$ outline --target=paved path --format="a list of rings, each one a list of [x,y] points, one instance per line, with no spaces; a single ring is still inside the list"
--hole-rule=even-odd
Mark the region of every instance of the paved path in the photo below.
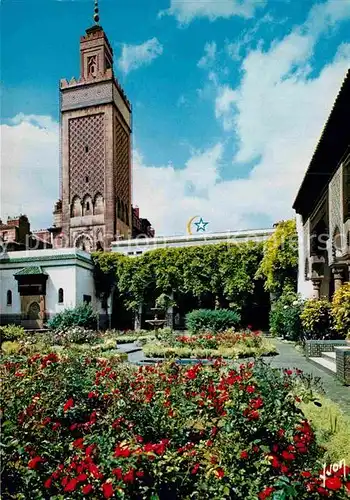
[[[315,377],[320,377],[325,394],[328,398],[339,404],[343,411],[349,415],[350,415],[350,387],[345,387],[333,376],[327,373],[321,369],[308,362],[306,358],[300,352],[295,349],[294,345],[290,343],[286,343],[276,339],[269,339],[274,342],[278,350],[279,354],[271,359],[271,366],[279,368],[291,368],[296,367],[300,369],[305,373],[311,374]]]

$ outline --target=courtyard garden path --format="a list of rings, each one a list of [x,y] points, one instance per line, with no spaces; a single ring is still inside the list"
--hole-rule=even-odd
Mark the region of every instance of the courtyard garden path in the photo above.
[[[271,366],[278,368],[291,368],[296,367],[303,371],[321,379],[323,388],[325,391],[325,395],[339,405],[346,414],[350,415],[350,387],[345,387],[334,377],[317,367],[308,362],[305,356],[294,348],[294,344],[290,343],[287,343],[277,339],[271,339],[276,345],[279,354],[271,359]]]

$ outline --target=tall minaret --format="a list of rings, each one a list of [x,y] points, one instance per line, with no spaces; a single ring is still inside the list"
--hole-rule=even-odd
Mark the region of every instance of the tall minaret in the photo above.
[[[106,251],[111,243],[119,234],[126,238],[130,236],[132,223],[131,204],[131,106],[113,72],[113,51],[105,33],[99,23],[99,12],[97,0],[95,0],[94,17],[94,24],[80,40],[80,79],[60,80],[61,141],[61,159],[62,233],[64,238],[69,239],[69,245],[91,251],[102,246]]]

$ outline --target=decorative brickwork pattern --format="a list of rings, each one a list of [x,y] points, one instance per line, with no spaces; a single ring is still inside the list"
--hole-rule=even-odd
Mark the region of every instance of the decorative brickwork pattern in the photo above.
[[[321,357],[323,352],[334,352],[334,348],[347,345],[345,340],[307,340],[305,346],[305,351],[306,357]]]
[[[116,190],[116,196],[129,206],[130,201],[129,197],[130,189],[130,179],[129,158],[130,154],[129,141],[129,135],[121,125],[117,117],[115,119],[115,130],[114,153],[114,174]]]
[[[69,174],[70,182],[70,204],[76,195],[82,200],[88,193],[92,198],[98,193],[104,193],[105,153],[105,131],[104,114],[100,113],[93,115],[80,117],[69,120],[69,162],[70,170]]]
[[[329,207],[330,221],[329,219],[330,235],[332,239],[337,227],[341,233],[343,226],[343,218],[342,195],[342,168],[340,167],[332,179],[329,185]],[[331,262],[335,261],[334,260],[334,253],[331,248],[329,257]]]
[[[345,385],[350,385],[350,347],[339,348],[340,347],[335,349],[336,355],[336,368],[337,378]]]
[[[91,84],[81,88],[74,87],[74,89],[65,91],[62,95],[62,111],[67,110],[72,108],[81,107],[89,105],[94,104],[98,105],[104,102],[109,102],[113,100],[113,95],[112,82],[104,82],[106,83],[95,84]]]

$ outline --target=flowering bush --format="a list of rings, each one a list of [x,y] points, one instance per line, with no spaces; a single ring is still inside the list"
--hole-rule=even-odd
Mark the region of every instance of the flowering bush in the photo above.
[[[71,327],[82,327],[88,329],[96,329],[97,323],[97,315],[90,304],[85,303],[74,308],[68,308],[57,314],[51,319],[48,322],[48,327],[51,329],[65,329]]]
[[[220,332],[232,327],[237,327],[240,321],[240,315],[237,311],[233,311],[226,309],[208,310],[210,309],[199,309],[191,312],[186,315],[186,329],[192,333],[210,332],[215,333]]]
[[[331,314],[332,314],[334,329],[338,334],[344,337],[350,336],[350,282],[349,282],[342,285],[335,293],[333,297]]]
[[[276,349],[267,339],[263,338],[260,331],[253,332],[249,330],[238,333],[228,329],[226,332],[218,333],[214,335],[210,333],[195,335],[174,335],[164,338],[157,342],[150,340],[150,342],[145,344],[143,348],[144,352],[147,356],[174,357],[194,357],[198,358],[219,357],[232,358],[248,356],[256,356],[276,353]]]
[[[17,341],[22,339],[25,335],[25,331],[23,327],[12,324],[4,326],[0,326],[0,342],[13,341]]]
[[[293,340],[299,340],[302,336],[303,331],[300,316],[303,308],[303,304],[298,295],[294,291],[292,287],[286,286],[284,289],[283,293],[280,297],[272,306],[270,314],[270,330],[273,335]]]
[[[298,408],[297,400],[304,395],[312,399],[312,393],[302,388],[299,371],[277,371],[261,363],[248,363],[234,369],[217,360],[213,366],[205,367],[200,364],[187,368],[172,363],[136,368],[97,358],[67,358],[51,353],[44,356],[12,357],[3,360],[1,371],[3,389],[1,393],[3,417],[2,434],[2,481],[4,498],[86,498],[183,499],[190,498],[223,499],[228,498],[247,499],[288,498],[309,499],[322,497],[345,498],[344,480],[339,474],[322,480],[319,476],[320,466],[317,460],[321,453],[310,425]]]
[[[310,299],[305,302],[300,316],[303,330],[308,339],[317,339],[328,338],[332,336],[331,327],[331,306],[328,300],[322,299],[323,300]]]

